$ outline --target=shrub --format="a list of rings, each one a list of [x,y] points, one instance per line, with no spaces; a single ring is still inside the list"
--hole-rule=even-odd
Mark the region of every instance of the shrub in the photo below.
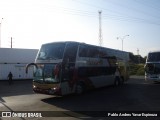
[[[144,75],[145,71],[144,73],[144,64],[130,64],[130,75]]]
[[[144,75],[145,74],[144,67],[140,66],[136,74],[137,75]]]

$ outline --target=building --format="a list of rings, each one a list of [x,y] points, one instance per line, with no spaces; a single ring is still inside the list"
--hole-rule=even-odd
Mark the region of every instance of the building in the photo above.
[[[9,72],[12,72],[13,76],[13,79],[19,80],[26,79],[32,79],[33,75],[33,67],[29,67],[31,68],[28,68],[32,70],[29,70],[28,74],[25,73],[25,68],[28,63],[30,63],[34,62],[38,51],[37,49],[23,49],[7,48],[0,48],[0,80],[5,80],[9,79],[7,77]]]

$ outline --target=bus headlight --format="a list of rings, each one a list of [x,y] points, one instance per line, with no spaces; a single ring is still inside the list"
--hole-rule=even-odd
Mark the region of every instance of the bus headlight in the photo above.
[[[59,87],[55,87],[50,89],[53,91],[55,92],[53,93],[60,94],[61,94],[61,88]]]
[[[33,87],[33,89],[36,89],[37,88],[34,84]]]
[[[56,87],[50,89],[53,91],[57,91],[59,89]]]

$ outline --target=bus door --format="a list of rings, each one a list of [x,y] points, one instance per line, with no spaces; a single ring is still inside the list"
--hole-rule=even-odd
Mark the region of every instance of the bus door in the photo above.
[[[112,56],[107,56],[109,57],[104,57],[107,63],[108,61],[109,64],[105,66],[107,66],[105,70],[105,71],[106,79],[105,77],[106,83],[105,81],[106,85],[112,85],[114,83],[116,70],[117,68],[116,61],[117,61],[116,57]]]
[[[73,79],[75,68],[76,59],[78,46],[78,43],[67,43],[64,54],[62,65],[62,75],[61,86],[61,90],[63,94],[68,94],[75,91],[73,89],[74,85],[74,79]]]

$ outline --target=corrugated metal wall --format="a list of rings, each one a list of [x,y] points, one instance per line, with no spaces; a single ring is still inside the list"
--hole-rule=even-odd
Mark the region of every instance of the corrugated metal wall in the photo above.
[[[7,77],[10,71],[13,75],[13,79],[19,80],[26,79],[32,79],[33,77],[33,67],[30,67],[28,71],[28,74],[25,73],[25,66],[29,63],[35,62],[34,61],[37,54],[38,50],[34,49],[16,49],[4,48],[0,48],[0,80],[5,80],[9,79]]]
[[[12,71],[13,77],[13,79],[19,80],[26,79],[32,79],[33,77],[33,67],[30,67],[28,71],[28,74],[25,73],[25,68],[26,64],[0,64],[0,80],[7,80],[8,78],[7,77],[10,71],[11,73]]]

